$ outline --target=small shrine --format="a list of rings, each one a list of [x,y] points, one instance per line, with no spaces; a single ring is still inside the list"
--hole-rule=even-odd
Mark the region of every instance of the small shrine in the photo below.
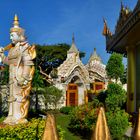
[[[63,90],[66,94],[65,99],[66,99],[63,105],[64,106],[75,106],[83,104],[88,102],[90,97],[88,92],[89,90],[92,91],[93,94],[98,93],[96,92],[100,90],[100,91],[105,89],[106,75],[105,66],[102,62],[100,57],[97,54],[95,48],[93,54],[91,55],[87,64],[85,66],[80,59],[79,55],[79,51],[76,46],[74,35],[72,39],[72,44],[70,48],[67,53],[67,57],[65,61],[57,68],[57,73],[58,77],[57,79],[53,79],[56,87]]]

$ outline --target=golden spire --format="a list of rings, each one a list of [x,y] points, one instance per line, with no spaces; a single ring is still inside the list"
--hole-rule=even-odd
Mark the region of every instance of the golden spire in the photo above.
[[[17,32],[21,34],[24,34],[24,28],[23,30],[20,26],[19,28],[19,20],[17,15],[15,13],[14,19],[13,26],[10,30],[10,34],[12,32]]]
[[[111,140],[111,138],[110,133],[108,128],[106,119],[104,109],[102,106],[99,111],[98,118],[96,124],[96,128],[95,129],[92,137],[91,140]]]
[[[17,26],[19,26],[19,20],[17,14],[15,14],[14,18],[14,22],[13,23],[14,27]]]
[[[140,109],[139,107],[139,112],[136,124],[135,125],[134,136],[134,140],[140,140]]]

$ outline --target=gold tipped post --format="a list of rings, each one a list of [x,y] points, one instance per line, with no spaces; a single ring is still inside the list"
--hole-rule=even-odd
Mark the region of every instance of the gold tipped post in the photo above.
[[[58,140],[58,137],[56,127],[55,119],[53,115],[52,114],[48,114],[47,116],[46,125],[44,133],[42,140]]]
[[[96,127],[91,138],[91,140],[111,140],[111,138],[110,133],[108,128],[106,119],[104,109],[102,106],[99,111],[98,118],[96,123]]]
[[[135,125],[134,136],[134,140],[140,140],[140,107],[139,110],[137,121]]]

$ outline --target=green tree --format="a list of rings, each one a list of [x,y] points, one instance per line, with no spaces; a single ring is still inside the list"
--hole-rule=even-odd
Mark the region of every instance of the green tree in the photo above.
[[[120,107],[118,108],[122,108],[124,104],[126,101],[126,92],[122,87],[122,86],[115,83],[110,83],[112,84],[109,84],[106,93],[107,91],[107,97],[105,101],[106,106],[108,111],[109,110],[115,111],[116,109],[116,108]]]
[[[0,92],[0,117],[2,115],[2,96]],[[1,88],[1,87],[0,87]],[[1,90],[1,89],[0,89]]]
[[[116,110],[115,112],[111,111],[110,111],[106,113],[107,121],[111,135],[113,140],[121,140],[123,137],[129,125],[129,116],[124,110],[116,109]]]
[[[48,105],[48,104],[53,106],[55,110],[57,108],[59,103],[61,102],[59,101],[62,101],[61,104],[63,102],[64,98],[63,97],[63,91],[59,89],[54,86],[50,86],[46,88],[45,91],[47,93],[44,94],[45,100],[45,104]]]
[[[53,45],[36,45],[37,55],[37,61],[36,61],[38,66],[41,66],[42,70],[46,73],[49,74],[53,69],[58,67],[59,65],[63,63],[63,62],[66,58],[67,56],[67,52],[70,48],[70,45],[69,45],[65,43],[61,44],[63,43],[59,44]],[[84,52],[80,52],[80,58],[82,58],[86,55],[85,54]]]
[[[120,80],[122,84],[126,84],[127,82],[127,67],[124,71],[123,75],[120,77]]]
[[[118,78],[119,78],[123,75],[124,71],[124,66],[122,62],[123,58],[122,55],[115,53],[113,53],[110,57],[107,64],[106,69],[108,77],[111,78],[115,79],[117,83]]]
[[[35,68],[35,71],[32,83],[32,93],[35,94],[35,109],[37,114],[38,112],[38,94],[41,94],[40,90],[41,92],[41,88],[42,90],[45,86],[45,83],[42,76],[37,68],[36,70]]]
[[[1,79],[0,77],[1,83],[1,85],[7,85],[9,80],[9,66],[7,65],[2,65],[3,69],[1,71],[0,69],[0,73]]]

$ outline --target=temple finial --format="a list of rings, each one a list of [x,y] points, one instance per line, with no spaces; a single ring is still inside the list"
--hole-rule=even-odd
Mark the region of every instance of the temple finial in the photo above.
[[[17,14],[15,14],[14,19],[14,24],[13,22],[14,26],[19,26],[19,20]]]
[[[76,42],[75,41],[74,33],[73,32],[72,39],[72,43]]]
[[[121,9],[123,9],[124,8],[122,0],[121,1]]]

